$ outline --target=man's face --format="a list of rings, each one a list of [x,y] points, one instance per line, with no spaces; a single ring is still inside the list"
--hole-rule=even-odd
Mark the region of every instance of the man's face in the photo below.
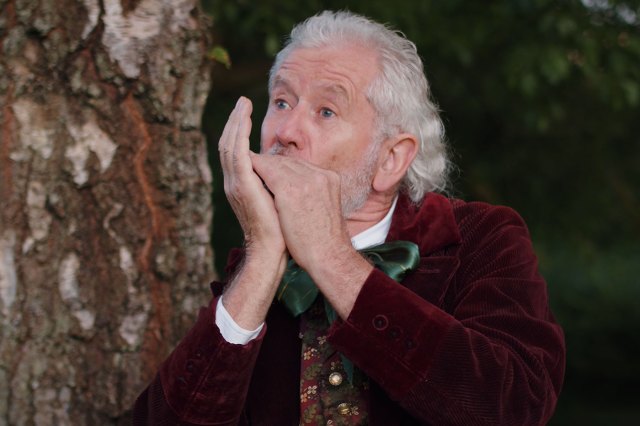
[[[375,54],[369,49],[349,44],[339,46],[309,49],[296,49],[285,59],[274,77],[268,109],[262,125],[261,140],[261,151],[284,155],[302,159],[320,167],[338,172],[342,177],[343,213],[347,215],[358,209],[366,200],[370,190],[372,174],[377,152],[371,151],[375,133],[376,113],[364,94],[367,88],[375,77],[378,67]]]

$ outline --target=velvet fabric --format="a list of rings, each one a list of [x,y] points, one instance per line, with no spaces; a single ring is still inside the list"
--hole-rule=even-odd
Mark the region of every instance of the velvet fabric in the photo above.
[[[371,378],[370,425],[544,425],[553,413],[563,380],[565,356],[564,336],[549,310],[545,280],[540,276],[526,225],[513,210],[481,203],[467,203],[430,193],[419,206],[402,195],[398,201],[387,240],[408,240],[419,244],[421,256],[420,265],[399,284],[375,269],[366,280],[348,320],[335,322],[329,331],[329,342]],[[299,402],[300,343],[298,323],[280,304],[273,304],[260,336],[245,346],[226,343],[215,324],[213,310],[224,283],[212,283],[214,298],[210,306],[202,309],[197,322],[161,367],[158,375],[137,400],[134,409],[134,424],[255,425],[299,425]],[[242,256],[237,250],[230,257],[229,270],[235,269]]]

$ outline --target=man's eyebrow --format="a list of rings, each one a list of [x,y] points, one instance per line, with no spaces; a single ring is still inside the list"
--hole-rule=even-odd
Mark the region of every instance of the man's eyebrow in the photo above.
[[[343,102],[349,104],[352,98],[350,91],[342,84],[330,83],[322,84],[319,86],[325,94],[330,97],[335,97],[337,102]],[[293,87],[290,81],[285,77],[278,75],[274,79],[269,91],[272,91],[278,89],[282,89],[286,91],[293,91]]]
[[[351,97],[349,91],[343,85],[337,84],[327,84],[322,86],[322,89],[332,95],[337,97],[339,101],[342,101],[346,103],[350,103]]]
[[[272,90],[278,88],[283,88],[286,90],[291,90],[291,85],[288,80],[284,78],[281,76],[276,76],[272,84],[270,89]]]

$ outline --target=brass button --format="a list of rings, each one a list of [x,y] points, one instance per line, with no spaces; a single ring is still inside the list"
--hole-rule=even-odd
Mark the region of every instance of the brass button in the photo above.
[[[340,403],[337,407],[339,414],[347,416],[350,412],[350,407],[348,403]]]
[[[343,378],[341,374],[337,372],[334,372],[329,375],[329,383],[334,386],[338,386],[342,383],[343,379]]]

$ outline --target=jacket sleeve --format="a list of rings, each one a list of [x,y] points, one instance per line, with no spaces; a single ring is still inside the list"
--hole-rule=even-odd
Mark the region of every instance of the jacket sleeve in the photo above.
[[[518,425],[545,424],[553,412],[563,379],[565,352],[563,333],[549,312],[545,282],[538,272],[537,265],[526,226],[513,210],[499,207],[489,207],[475,210],[458,219],[463,240],[458,251],[459,264],[441,301],[428,301],[375,269],[367,279],[348,319],[331,327],[329,340],[380,386],[394,400],[415,418],[430,424],[453,425],[478,425],[485,424]]]
[[[133,425],[172,425],[176,424],[187,425],[195,424],[230,425],[238,424],[243,408],[255,362],[266,330],[266,325],[258,337],[245,345],[229,344],[221,335],[215,323],[215,307],[218,300],[214,298],[210,306],[201,309],[196,323],[165,361],[151,384],[138,398],[134,406]]]

